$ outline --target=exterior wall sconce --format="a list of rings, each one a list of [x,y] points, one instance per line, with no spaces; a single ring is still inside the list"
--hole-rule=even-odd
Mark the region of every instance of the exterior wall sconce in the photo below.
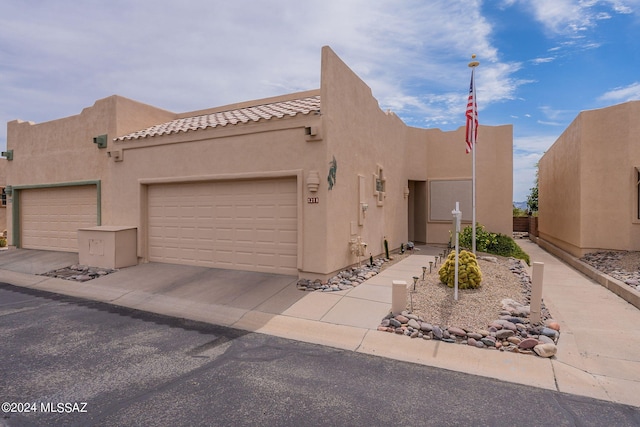
[[[13,160],[13,150],[7,150],[9,151],[5,151],[1,152],[1,156],[7,158],[5,159],[9,161]]]
[[[362,203],[361,206],[362,212],[365,213],[368,209],[368,204],[366,203]]]
[[[410,193],[410,189],[407,187],[405,187],[403,192],[405,200],[407,197],[408,199],[408,197]]]
[[[100,135],[93,138],[93,143],[97,145],[98,148],[107,148],[107,136],[105,133],[104,135]]]
[[[307,176],[307,186],[309,191],[313,193],[317,192],[320,184],[320,177],[318,171],[314,170],[310,170]]]
[[[314,125],[310,126],[308,126],[304,127],[304,132],[306,141],[318,141],[322,140],[321,130],[320,126]]]

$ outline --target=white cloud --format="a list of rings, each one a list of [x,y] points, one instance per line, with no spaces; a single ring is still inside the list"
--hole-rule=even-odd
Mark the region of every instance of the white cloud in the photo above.
[[[584,14],[584,10],[577,1],[567,0],[537,0],[528,3],[532,10],[536,19],[549,31],[555,34],[562,34],[575,33],[585,29],[590,25],[590,15]]]
[[[552,135],[545,135],[541,136],[534,136],[514,137],[514,152],[519,153],[524,153],[527,155],[534,154],[540,156],[556,141],[557,137]]]
[[[538,136],[514,137],[513,179],[514,195],[514,201],[526,201],[527,196],[530,192],[530,190],[535,184],[535,180],[537,169],[537,164],[544,153],[555,142],[556,136]]]
[[[556,122],[561,122],[573,119],[577,113],[573,111],[569,110],[565,110],[555,109],[550,106],[547,105],[539,107],[540,112],[549,120],[540,123],[549,124],[556,124]]]
[[[609,3],[614,11],[621,14],[629,14],[633,13],[633,8],[637,9],[640,5],[640,1],[636,0],[609,0],[605,3]]]
[[[548,63],[553,61],[557,58],[553,57],[544,57],[540,58],[536,58],[530,61],[536,65],[544,63]]]
[[[640,1],[636,0],[539,0],[533,1],[523,0],[516,1],[529,9],[535,18],[547,31],[550,36],[559,35],[573,37],[583,37],[583,33],[597,26],[597,21],[612,19],[611,13],[620,14],[629,14],[634,13],[634,7],[639,14]],[[511,4],[517,2],[512,0]]]
[[[470,55],[475,52],[482,64],[477,73],[481,110],[493,102],[512,99],[518,86],[525,83],[512,77],[521,64],[500,62],[497,50],[491,43],[491,25],[480,15],[480,0],[460,2],[438,1],[371,2],[363,0],[326,0],[253,2],[249,8],[242,2],[216,2],[193,0],[185,4],[166,0],[115,1],[98,4],[61,0],[33,8],[13,1],[0,18],[0,39],[7,55],[3,71],[8,89],[0,89],[0,119],[48,120],[75,114],[99,98],[117,94],[174,111],[186,111],[320,87],[320,46],[329,45],[370,86],[382,107],[405,113],[410,120],[444,122],[457,118],[465,99]],[[7,91],[23,95],[7,97]],[[58,99],[53,107],[49,98]]]
[[[604,101],[617,103],[640,99],[640,82],[635,82],[625,87],[619,87],[605,93],[598,98],[600,101]]]
[[[538,120],[537,123],[547,126],[562,126],[565,124],[561,122],[546,121],[542,120]]]

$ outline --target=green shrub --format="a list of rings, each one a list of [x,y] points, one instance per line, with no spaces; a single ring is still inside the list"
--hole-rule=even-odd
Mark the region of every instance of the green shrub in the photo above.
[[[482,275],[474,254],[465,250],[461,250],[458,258],[458,289],[474,289],[481,287]],[[452,288],[454,287],[455,281],[455,250],[450,252],[446,260],[439,269],[439,275],[441,282]]]
[[[476,250],[480,252],[484,252],[506,257],[512,257],[524,260],[530,266],[530,258],[511,237],[498,233],[491,233],[486,231],[483,225],[476,224]],[[471,226],[466,226],[460,234],[459,239],[460,246],[470,249],[472,246],[472,230]]]
[[[0,247],[6,247],[7,245],[7,240],[5,238],[1,237],[0,238]]]
[[[497,243],[497,234],[487,232],[484,226],[476,223],[476,250],[482,252],[489,252],[488,248]],[[460,246],[470,249],[472,248],[472,234],[473,230],[471,226],[467,226],[460,232],[459,241]]]

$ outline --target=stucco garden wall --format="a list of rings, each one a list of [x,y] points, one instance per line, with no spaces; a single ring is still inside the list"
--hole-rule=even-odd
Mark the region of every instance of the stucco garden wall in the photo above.
[[[640,250],[640,222],[638,218],[637,172],[635,168],[640,164],[640,152],[633,136],[640,130],[636,119],[640,113],[640,102],[635,101],[600,109],[581,112],[539,161],[539,237],[550,242],[575,256],[602,249]]]

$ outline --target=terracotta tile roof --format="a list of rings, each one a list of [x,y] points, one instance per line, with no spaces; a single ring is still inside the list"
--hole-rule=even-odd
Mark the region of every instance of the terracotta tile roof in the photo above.
[[[195,131],[200,129],[213,128],[220,126],[234,125],[252,122],[257,122],[262,119],[267,120],[288,116],[292,117],[301,114],[307,115],[312,112],[320,110],[320,96],[313,96],[304,98],[255,106],[233,110],[219,112],[197,116],[178,119],[157,125],[119,137],[115,138],[116,142],[170,134],[180,132]]]

